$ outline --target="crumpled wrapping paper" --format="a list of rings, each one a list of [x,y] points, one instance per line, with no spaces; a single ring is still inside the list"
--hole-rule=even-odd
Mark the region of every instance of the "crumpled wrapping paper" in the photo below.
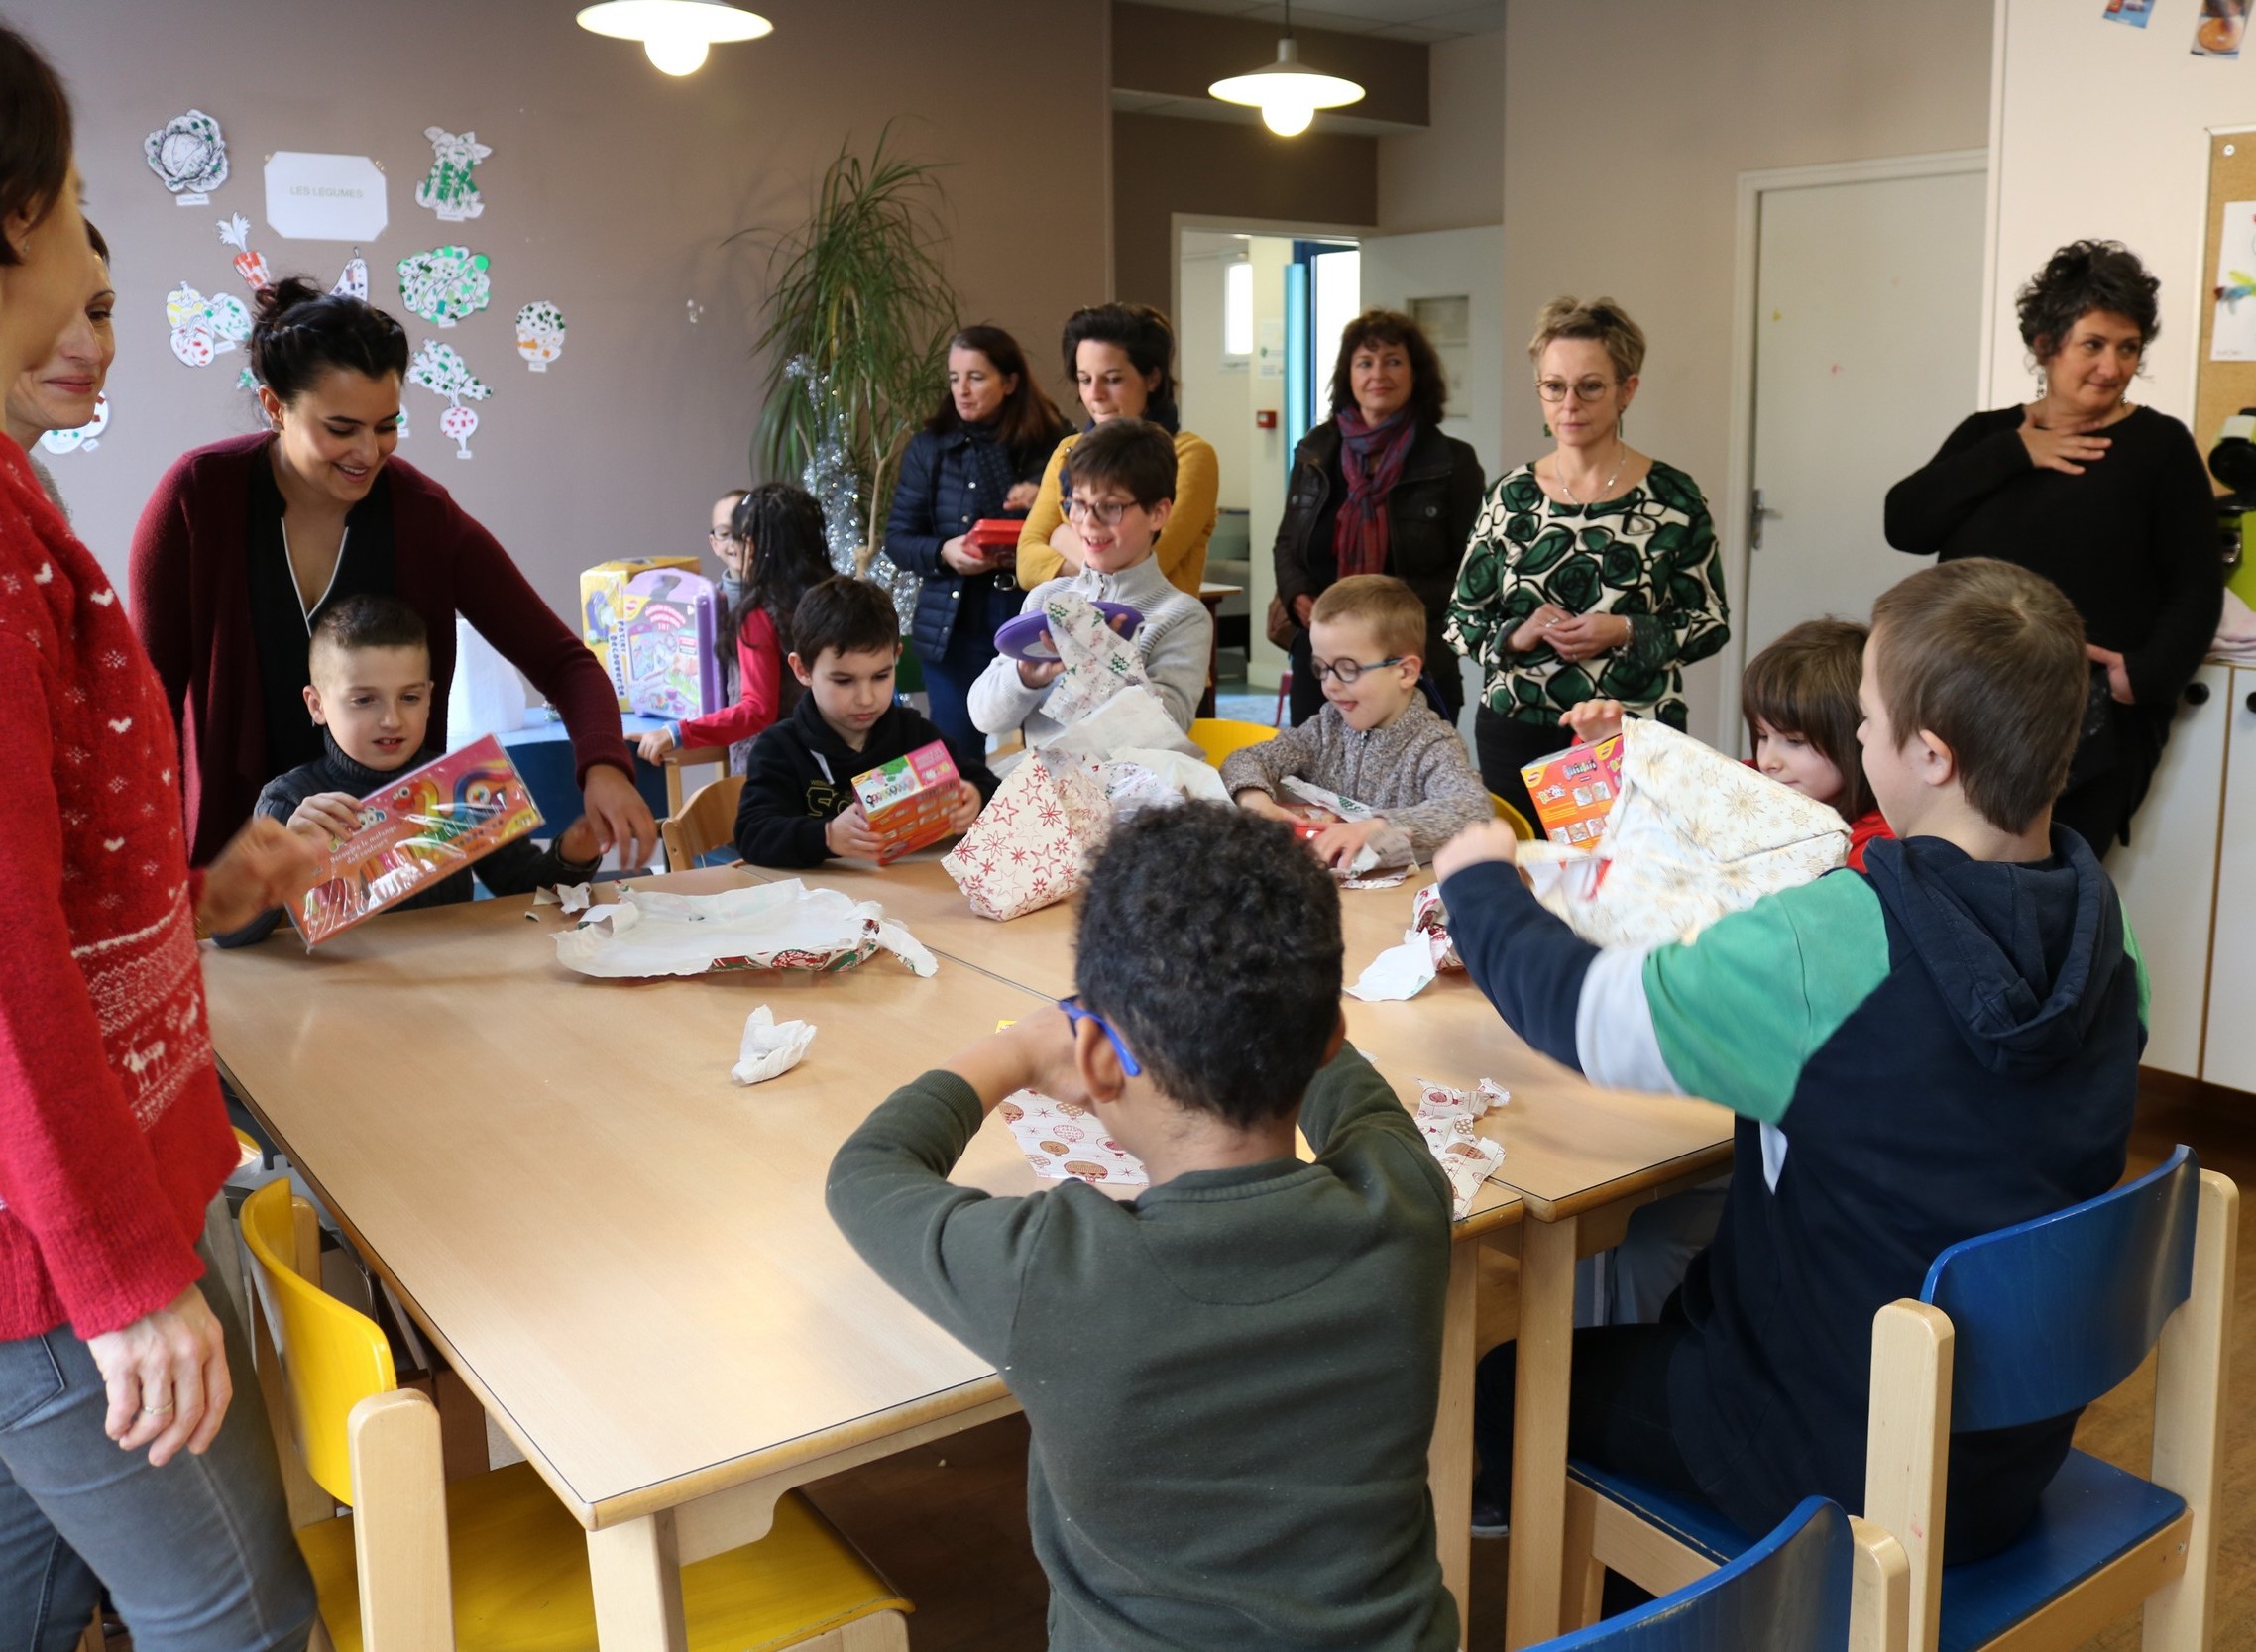
[[[1846,863],[1850,829],[1838,813],[1657,720],[1633,718],[1625,720],[1622,789],[1595,850],[1538,842],[1520,844],[1517,859],[1538,900],[1593,944],[1649,946],[1690,939],[1707,926],[1774,891],[1804,884]]]
[[[817,1033],[814,1025],[802,1019],[776,1023],[769,1006],[762,1004],[748,1015],[741,1038],[739,1057],[730,1074],[739,1086],[756,1084],[786,1073],[803,1060]]]
[[[880,950],[895,954],[914,974],[930,977],[938,971],[935,958],[904,927],[885,918],[877,902],[856,900],[838,890],[809,888],[793,879],[706,895],[682,895],[626,888],[618,902],[592,907],[576,928],[556,933],[558,961],[580,973],[607,978],[685,976],[726,969],[802,969],[830,971],[855,967]]]
[[[1395,887],[1406,881],[1414,860],[1407,833],[1388,824],[1361,848],[1346,866],[1331,868],[1345,889],[1377,889]],[[1295,776],[1286,776],[1281,784],[1302,801],[1326,810],[1343,823],[1356,823],[1373,819],[1379,813],[1374,808]]]
[[[1114,630],[1101,610],[1077,592],[1059,591],[1043,601],[1051,634],[1063,670],[1040,707],[1042,714],[1066,725],[1087,716],[1125,687],[1149,684],[1142,656],[1131,641]]]
[[[1501,1144],[1476,1132],[1473,1123],[1491,1109],[1510,1103],[1510,1093],[1485,1077],[1470,1092],[1420,1078],[1421,1095],[1413,1116],[1451,1186],[1454,1220],[1466,1216],[1481,1185],[1501,1167],[1506,1152]]]
[[[1104,1134],[1091,1108],[1081,1103],[1061,1101],[1033,1090],[1020,1090],[998,1104],[997,1109],[1037,1175],[1050,1180],[1074,1179],[1125,1185],[1148,1185],[1150,1176],[1140,1160]]]
[[[1447,914],[1436,883],[1419,890],[1413,898],[1413,930],[1426,937],[1430,947],[1435,973],[1464,973],[1465,967],[1447,928]]]
[[[1424,936],[1413,930],[1406,932],[1404,942],[1381,952],[1345,990],[1360,1000],[1375,1002],[1408,1000],[1423,990],[1434,978],[1435,970],[1431,945]]]
[[[1144,682],[1118,686],[1089,711],[1038,742],[1040,749],[1097,760],[1119,760],[1144,749],[1175,752],[1203,763],[1203,753],[1172,717],[1153,690]]]

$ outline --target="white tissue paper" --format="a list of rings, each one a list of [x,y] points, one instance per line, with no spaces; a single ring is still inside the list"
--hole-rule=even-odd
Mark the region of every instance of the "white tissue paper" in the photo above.
[[[580,973],[609,978],[683,976],[728,969],[801,969],[829,971],[854,967],[881,950],[893,953],[917,976],[937,973],[936,959],[902,926],[886,919],[876,901],[855,901],[840,890],[808,889],[799,879],[692,896],[628,888],[618,902],[592,907],[577,927],[556,934],[558,961]]]
[[[1421,1096],[1413,1116],[1453,1190],[1453,1219],[1465,1217],[1480,1186],[1500,1168],[1506,1153],[1501,1144],[1476,1132],[1473,1123],[1491,1109],[1510,1102],[1510,1093],[1485,1077],[1469,1092],[1422,1079],[1418,1080]]]
[[[805,1057],[818,1029],[802,1019],[776,1023],[769,1007],[763,1004],[754,1009],[747,1018],[741,1039],[739,1058],[730,1073],[738,1085],[752,1085],[778,1076],[796,1066]]]
[[[1404,942],[1381,952],[1346,991],[1359,999],[1372,1002],[1404,1000],[1413,997],[1435,978],[1435,963],[1432,945],[1422,932],[1407,930]]]

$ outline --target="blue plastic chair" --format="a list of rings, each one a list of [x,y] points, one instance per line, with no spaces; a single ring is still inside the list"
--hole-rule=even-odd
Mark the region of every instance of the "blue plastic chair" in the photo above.
[[[2014,1650],[2073,1647],[2143,1601],[2147,1652],[2204,1652],[2209,1643],[2224,1368],[2229,1349],[2238,1190],[2182,1146],[2158,1169],[2082,1205],[1950,1247],[1933,1262],[1919,1299],[1889,1303],[1874,1318],[1865,1518],[1898,1539],[1910,1560],[1909,1644],[1914,1652],[1971,1652],[2010,1636]],[[2004,1553],[1961,1566],[1941,1565],[1949,1432],[1999,1428],[2061,1415],[2105,1394],[2130,1376],[2159,1342],[2153,1459],[2146,1479],[2074,1451],[2045,1493],[2030,1529]],[[1713,1511],[1582,1463],[1570,1463],[1567,1565],[1588,1608],[1607,1565],[1662,1591],[1748,1551],[1748,1538]]]

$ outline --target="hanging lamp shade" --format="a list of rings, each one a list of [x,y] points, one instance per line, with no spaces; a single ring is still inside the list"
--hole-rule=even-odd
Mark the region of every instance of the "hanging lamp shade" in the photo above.
[[[1301,64],[1296,40],[1289,33],[1280,41],[1277,60],[1253,71],[1220,79],[1209,86],[1209,94],[1218,100],[1260,108],[1265,125],[1281,136],[1296,136],[1308,128],[1317,109],[1348,105],[1365,97],[1365,88],[1352,80],[1310,69]]]
[[[578,11],[576,20],[581,27],[599,35],[641,42],[652,64],[670,75],[688,75],[704,64],[711,44],[754,40],[772,33],[773,25],[766,18],[724,0],[603,0]]]

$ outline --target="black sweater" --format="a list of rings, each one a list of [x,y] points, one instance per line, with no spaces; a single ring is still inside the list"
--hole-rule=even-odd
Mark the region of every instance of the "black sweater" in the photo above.
[[[934,724],[914,708],[896,701],[872,725],[860,749],[853,748],[823,719],[812,690],[801,697],[790,717],[763,730],[752,744],[734,831],[736,850],[750,865],[809,868],[835,857],[824,836],[828,822],[854,805],[853,778],[944,737]],[[995,791],[996,779],[984,765],[966,767],[958,755],[959,772],[975,786],[983,802]]]
[[[2144,406],[2099,432],[2112,445],[2079,477],[2035,466],[2018,434],[2024,409],[2015,406],[1974,414],[1955,429],[1931,462],[1890,489],[1885,501],[1884,536],[1898,550],[1950,560],[1974,556],[1997,557],[2042,574],[2061,588],[2084,619],[2089,642],[2123,654],[2136,703],[2164,722],[2212,642],[2220,616],[2222,578],[2213,495],[2200,453],[2183,423]]]

